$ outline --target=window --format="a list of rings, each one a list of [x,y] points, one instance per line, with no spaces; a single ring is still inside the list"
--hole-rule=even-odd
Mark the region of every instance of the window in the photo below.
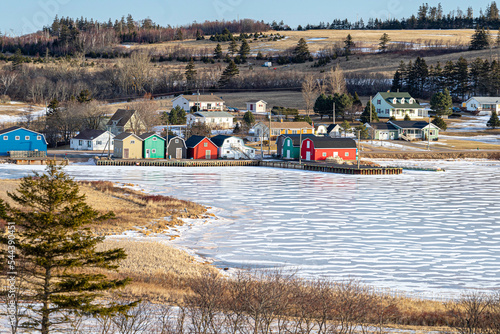
[[[345,155],[345,157],[348,157],[349,156],[349,152],[346,152]]]
[[[231,153],[229,152],[231,151],[226,151],[227,154]]]
[[[37,137],[37,140],[41,140],[41,136],[39,134]]]
[[[381,109],[379,107],[376,111],[377,113],[381,113]]]
[[[79,140],[78,143],[79,146],[83,145],[83,140]]]
[[[8,136],[3,136],[3,140],[8,140]]]
[[[307,141],[307,148],[310,148],[310,141]]]
[[[87,141],[87,146],[90,147],[92,146],[92,141],[88,140],[90,141]]]
[[[25,140],[30,140],[30,136],[25,136]]]
[[[152,140],[154,141],[157,141],[157,138],[155,137],[154,136]]]
[[[405,99],[403,98],[401,98],[401,104],[404,104],[405,103]]]
[[[326,155],[326,152],[323,152],[322,155],[324,157],[326,157],[327,153]]]
[[[156,149],[152,149],[152,153],[156,153]]]
[[[20,136],[15,136],[15,140],[20,140]]]
[[[97,146],[98,145],[102,145],[102,141],[96,141]]]
[[[203,145],[204,147],[208,147],[208,143],[206,141]]]
[[[131,144],[135,144],[135,140],[131,140],[130,143]]]
[[[412,97],[409,101],[409,104],[413,104],[413,100],[414,101]]]
[[[179,140],[177,139],[175,139],[175,143],[179,143]]]
[[[381,105],[381,101],[379,98],[377,101],[378,106],[379,105]]]

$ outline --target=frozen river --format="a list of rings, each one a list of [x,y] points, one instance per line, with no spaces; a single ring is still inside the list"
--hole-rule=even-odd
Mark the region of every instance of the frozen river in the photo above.
[[[300,275],[327,276],[335,279],[358,278],[364,283],[381,288],[388,288],[428,297],[448,296],[464,289],[475,288],[487,290],[500,288],[500,162],[482,161],[437,161],[420,164],[444,167],[446,172],[407,171],[399,176],[359,176],[328,174],[253,167],[227,168],[174,168],[70,166],[66,170],[78,179],[101,179],[134,184],[151,193],[164,194],[198,202],[218,209],[218,214],[223,218],[210,224],[195,224],[181,229],[181,236],[172,243],[193,250],[196,254],[214,259],[216,265],[223,267],[283,267],[298,270]],[[17,177],[36,167],[0,165],[0,178]]]

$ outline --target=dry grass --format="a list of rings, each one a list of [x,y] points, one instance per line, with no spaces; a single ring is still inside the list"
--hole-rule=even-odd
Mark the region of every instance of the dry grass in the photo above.
[[[108,250],[114,248],[123,248],[127,254],[127,258],[120,263],[120,267],[118,272],[105,272],[109,277],[116,278],[129,277],[134,281],[122,291],[126,295],[131,298],[139,298],[153,302],[157,302],[171,300],[182,300],[189,291],[187,284],[188,278],[197,277],[212,272],[216,272],[215,268],[207,263],[202,263],[198,262],[191,256],[185,252],[169,246],[160,242],[143,242],[131,240],[112,240],[107,239],[99,246],[99,250]]]
[[[440,142],[447,145],[442,146],[448,148],[455,150],[500,150],[500,145],[485,143],[480,142],[476,141],[463,140],[443,139],[440,139]],[[433,145],[434,148],[437,145]]]

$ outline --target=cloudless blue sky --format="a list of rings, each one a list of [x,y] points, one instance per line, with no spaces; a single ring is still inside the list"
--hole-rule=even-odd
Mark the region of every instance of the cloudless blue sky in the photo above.
[[[437,6],[439,1],[434,2],[426,0],[412,2],[401,0],[385,0],[381,1],[365,0],[344,1],[330,0],[307,1],[303,0],[270,1],[256,0],[181,0],[177,1],[167,0],[118,0],[114,1],[98,0],[19,0],[15,1],[3,1],[0,13],[0,32],[17,35],[31,32],[51,23],[56,14],[62,16],[95,18],[100,21],[114,20],[130,13],[137,21],[148,17],[159,24],[176,26],[190,23],[194,21],[201,22],[207,20],[231,20],[239,18],[248,18],[260,20],[267,22],[283,20],[293,28],[300,24],[304,25],[308,23],[330,22],[337,18],[355,21],[357,17],[364,19],[365,24],[370,17],[383,19],[408,17],[416,12],[421,3],[426,2],[431,6]],[[479,12],[480,7],[484,10],[491,1],[487,0],[485,2],[458,0],[441,0],[443,8],[445,14],[460,7],[465,13],[468,6],[473,6],[475,17]]]

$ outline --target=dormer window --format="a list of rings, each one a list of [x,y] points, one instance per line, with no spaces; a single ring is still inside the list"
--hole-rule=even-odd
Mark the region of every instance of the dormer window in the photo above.
[[[413,104],[413,100],[414,101],[412,97],[409,101],[409,104]]]
[[[397,99],[395,97],[393,100],[393,104],[396,104],[397,103]]]
[[[405,103],[405,99],[403,98],[401,98],[401,104],[404,104]]]

